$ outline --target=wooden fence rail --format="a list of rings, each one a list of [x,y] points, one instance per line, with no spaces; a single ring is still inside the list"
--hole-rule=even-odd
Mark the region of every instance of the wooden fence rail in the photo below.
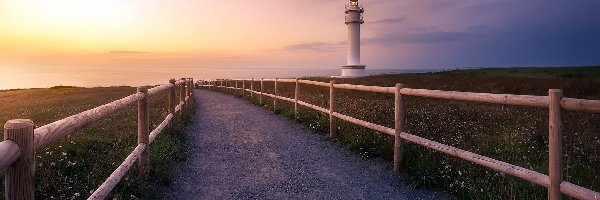
[[[34,129],[34,123],[30,120],[9,120],[4,127],[4,139],[0,144],[0,170],[5,171],[5,199],[10,200],[34,199],[34,193],[34,151],[63,138],[85,126],[114,114],[137,103],[138,107],[138,144],[135,149],[125,160],[88,199],[105,199],[111,191],[135,162],[139,160],[141,171],[146,174],[149,170],[149,146],[159,133],[172,124],[173,119],[188,103],[192,93],[194,79],[184,78],[178,81],[170,80],[168,84],[161,85],[151,88],[139,87],[137,93],[98,107],[80,113]],[[148,104],[149,98],[169,89],[169,102],[168,106],[169,113],[162,123],[149,133],[149,111]],[[175,91],[179,87],[181,100],[176,100]]]
[[[580,199],[593,199],[600,200],[600,193],[562,180],[562,172],[563,168],[562,161],[562,139],[561,110],[566,110],[596,113],[600,113],[600,100],[592,100],[569,98],[562,97],[562,91],[554,89],[549,90],[548,96],[480,93],[404,88],[402,84],[398,84],[394,87],[388,87],[342,84],[335,84],[334,80],[329,83],[308,80],[288,79],[260,79],[260,90],[232,87],[222,84],[229,80],[220,80],[220,82],[208,82],[200,87],[216,87],[229,89],[235,91],[240,90],[259,95],[259,102],[265,96],[273,98],[275,104],[277,99],[294,103],[294,111],[296,118],[298,110],[297,105],[301,105],[326,114],[330,115],[330,137],[335,137],[335,122],[336,118],[374,130],[394,136],[394,149],[393,170],[397,171],[401,168],[403,142],[407,141],[496,170],[548,188],[548,199],[559,199],[564,194]],[[404,107],[402,99],[404,95],[443,99],[470,101],[500,104],[548,108],[549,112],[549,175],[544,174],[457,148],[443,144],[404,132]],[[335,107],[336,98],[335,89],[342,89],[391,94],[395,94],[395,125],[394,129],[361,120],[336,112]],[[313,85],[330,88],[330,104],[329,109],[310,104],[299,100],[299,84]],[[265,81],[275,82],[275,87],[279,83],[295,83],[294,98],[280,96],[276,87],[275,94],[264,93],[263,85]],[[254,85],[255,79],[235,79],[245,81],[250,81],[249,85]]]

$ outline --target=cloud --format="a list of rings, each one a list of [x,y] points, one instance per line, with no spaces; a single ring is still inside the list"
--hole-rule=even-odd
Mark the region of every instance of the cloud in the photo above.
[[[406,21],[407,18],[405,17],[399,17],[395,18],[389,18],[377,20],[370,22],[372,24],[391,24],[400,23]]]
[[[454,31],[432,30],[427,31],[415,31],[407,32],[397,31],[389,33],[380,34],[370,38],[363,39],[365,45],[371,45],[392,46],[402,44],[432,44],[447,43],[460,42],[468,40],[475,39],[479,37],[476,31],[471,31],[467,30],[463,31]]]
[[[345,47],[343,46],[344,42],[337,43],[317,42],[307,42],[309,43],[304,43],[292,44],[284,47],[285,50],[290,51],[305,51],[324,52],[329,52],[342,50]]]
[[[109,51],[110,54],[139,54],[148,53],[150,52],[136,51],[129,51],[121,50],[117,50],[115,51]]]

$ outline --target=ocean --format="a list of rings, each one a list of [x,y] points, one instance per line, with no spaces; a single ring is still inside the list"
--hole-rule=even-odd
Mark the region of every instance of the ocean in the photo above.
[[[341,70],[336,68],[326,69],[308,69],[286,68],[201,68],[179,67],[159,67],[145,68],[141,70],[138,68],[112,68],[108,69],[96,68],[81,68],[71,68],[60,70],[0,70],[0,90],[13,89],[40,88],[46,88],[54,86],[102,87],[111,86],[129,86],[152,85],[167,83],[169,79],[192,78],[196,80],[209,79],[218,79],[227,78],[231,79],[250,78],[293,78],[340,75]],[[371,75],[427,72],[440,70],[422,69],[367,69],[367,74]]]

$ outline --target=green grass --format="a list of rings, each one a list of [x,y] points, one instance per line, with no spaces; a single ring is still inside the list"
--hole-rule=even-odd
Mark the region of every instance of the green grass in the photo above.
[[[548,78],[600,78],[600,66],[588,66],[586,67],[531,67],[509,68],[487,68],[467,70],[455,70],[435,73],[435,74],[454,75],[479,76],[502,76],[525,77]]]
[[[36,151],[36,199],[86,199],[123,161],[133,150],[137,144],[137,112],[134,105],[107,118],[91,124],[59,141]],[[126,87],[94,88],[54,87],[49,89],[37,89],[4,91],[0,92],[0,120],[5,121],[10,119],[23,118],[32,119],[38,127],[135,93],[136,88]],[[160,198],[156,188],[169,183],[170,168],[178,161],[183,159],[182,155],[185,138],[183,132],[184,126],[190,122],[191,109],[186,111],[182,118],[176,120],[172,134],[164,133],[160,134],[150,147],[152,167],[148,177],[143,177],[139,175],[137,167],[133,167],[113,191],[108,199],[151,199]],[[150,102],[151,128],[155,127],[167,116],[167,96],[163,93],[152,98]],[[5,192],[1,189],[0,196]]]
[[[548,170],[548,116],[547,109],[539,108],[425,98],[405,96],[406,118],[406,131],[412,134],[506,162],[547,174]],[[405,87],[476,92],[539,95],[547,95],[549,89],[563,89],[565,97],[592,99],[600,99],[600,78],[586,75],[580,78],[563,77],[582,68],[514,69],[488,69],[498,73],[483,75],[478,73],[488,70],[470,70],[436,73],[386,75],[349,79],[335,79],[339,83],[346,83],[366,85],[393,86],[397,83],[404,83]],[[547,199],[547,192],[545,188],[499,172],[407,142],[405,146],[402,172],[406,174],[408,182],[415,187],[430,187],[441,188],[454,194],[461,199]],[[564,180],[600,192],[600,131],[600,114],[564,111],[563,116],[564,148]],[[340,113],[388,127],[394,127],[394,95],[345,90],[338,90],[337,107]],[[393,153],[393,138],[352,124],[340,121],[337,128],[338,136],[335,140],[366,159],[376,157],[391,160]],[[301,106],[298,122],[319,134],[328,134],[329,128],[328,116]],[[300,100],[328,109],[329,88],[307,85],[300,85]],[[500,73],[500,71],[534,71],[536,70],[549,70],[556,76],[533,76],[514,73]],[[281,95],[293,98],[294,83],[283,83],[278,85]],[[279,103],[279,113],[292,118],[293,105],[289,103]],[[272,109],[272,99],[264,96],[263,101],[265,108]],[[273,93],[273,83],[265,83],[265,92]],[[330,78],[308,78],[313,80],[329,82]],[[253,87],[261,87],[257,81]],[[256,94],[252,101],[256,102]],[[592,71],[598,68],[588,68]]]

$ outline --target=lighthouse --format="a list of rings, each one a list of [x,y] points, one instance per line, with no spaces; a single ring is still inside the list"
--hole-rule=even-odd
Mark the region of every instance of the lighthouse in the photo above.
[[[348,29],[348,47],[347,64],[341,67],[342,69],[342,77],[360,77],[365,75],[365,69],[366,65],[362,65],[360,59],[360,25],[364,23],[362,15],[364,9],[360,4],[359,6],[358,0],[349,0],[349,3],[345,7],[345,23]]]

